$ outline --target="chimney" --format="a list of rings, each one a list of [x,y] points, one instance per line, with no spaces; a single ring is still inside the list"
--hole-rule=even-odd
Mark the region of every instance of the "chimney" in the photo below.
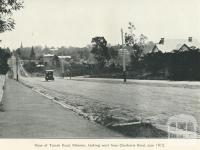
[[[192,37],[188,37],[188,42],[192,42]]]
[[[164,44],[164,38],[161,38],[160,42],[159,40],[159,44],[165,45]]]

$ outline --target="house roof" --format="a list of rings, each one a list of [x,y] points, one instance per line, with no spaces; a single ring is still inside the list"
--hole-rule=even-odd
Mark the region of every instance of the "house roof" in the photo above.
[[[58,56],[58,58],[62,59],[66,59],[67,58],[71,59],[71,56]]]
[[[51,54],[44,54],[44,57],[53,57],[55,55]]]
[[[189,43],[188,39],[165,39],[164,42],[164,44],[156,44],[156,46],[160,51],[165,52],[171,52],[173,50],[179,50],[184,44],[189,47],[193,47],[200,48],[200,44],[197,39],[192,39],[191,43],[190,41]]]

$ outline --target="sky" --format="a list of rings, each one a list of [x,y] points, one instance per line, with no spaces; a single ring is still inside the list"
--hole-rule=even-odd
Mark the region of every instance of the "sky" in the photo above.
[[[135,32],[139,35],[141,33],[147,36],[149,41],[158,42],[161,37],[168,38],[187,38],[190,36],[200,40],[200,0],[24,0],[24,8],[13,15],[16,25],[15,29],[12,31],[0,33],[0,37],[1,41],[0,46],[10,47],[12,49],[18,48],[22,42],[24,46],[34,46],[38,45],[45,46],[52,46],[57,47],[63,46],[67,47],[72,46],[83,47],[91,43],[91,39],[96,36],[104,36],[107,41],[112,45],[121,43],[121,34],[120,29],[122,28],[126,33],[128,25],[128,22],[133,22],[136,28]]]

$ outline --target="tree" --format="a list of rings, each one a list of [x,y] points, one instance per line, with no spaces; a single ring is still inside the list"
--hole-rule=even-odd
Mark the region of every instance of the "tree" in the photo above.
[[[19,0],[1,0],[0,3],[0,33],[3,32],[7,31],[5,30],[10,30],[14,29],[15,23],[13,19],[12,18],[13,12],[21,9],[23,6],[22,7],[23,2]]]
[[[7,63],[8,59],[11,55],[10,51],[7,47],[7,49],[1,49],[0,47],[0,74],[6,74],[9,69],[9,67]]]
[[[32,47],[30,55],[30,59],[34,60],[35,59],[35,55],[34,48]]]
[[[37,67],[36,68],[36,63],[34,62],[28,62],[26,63],[25,63],[23,67],[25,68],[25,70],[29,72],[30,73],[31,73],[35,72]]]
[[[54,55],[53,58],[53,65],[57,67],[60,67],[60,63],[59,58],[57,55]]]
[[[94,37],[93,39],[92,37],[92,42],[93,46],[91,52],[94,56],[94,57],[97,61],[100,68],[104,68],[107,61],[109,61],[111,57],[110,56],[109,51],[107,46],[107,42],[104,37]]]
[[[125,42],[126,46],[130,47],[131,49],[131,54],[130,52],[131,56],[130,55],[131,59],[131,64],[132,68],[137,67],[139,63],[139,62],[144,50],[145,42],[147,38],[146,36],[142,34],[138,37],[136,35],[133,31],[136,29],[133,23],[129,22],[129,24],[128,28],[129,32],[127,33],[125,33]]]
[[[7,31],[5,30],[10,30],[14,29],[14,24],[15,26],[14,19],[13,21],[12,16],[13,12],[22,8],[22,2],[18,0],[0,0],[0,33]],[[0,74],[6,74],[9,69],[9,67],[7,63],[9,57],[11,56],[10,51],[9,49],[1,49],[1,46],[0,48]],[[1,43],[1,39],[0,41]]]
[[[15,54],[19,56],[21,59],[21,55],[22,53],[20,48],[18,48],[15,52]]]
[[[109,50],[109,54],[111,58],[112,59],[116,59],[118,55],[118,50],[114,47],[110,47]]]

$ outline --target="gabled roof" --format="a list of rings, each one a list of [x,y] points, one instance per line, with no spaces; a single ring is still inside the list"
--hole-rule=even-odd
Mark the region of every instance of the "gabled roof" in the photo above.
[[[189,43],[188,39],[165,39],[164,42],[164,44],[156,44],[154,48],[153,47],[153,51],[157,46],[157,49],[163,52],[170,52],[174,50],[179,50],[184,44],[189,47],[193,47],[200,48],[200,44],[197,39],[192,39],[191,43],[190,41]]]

